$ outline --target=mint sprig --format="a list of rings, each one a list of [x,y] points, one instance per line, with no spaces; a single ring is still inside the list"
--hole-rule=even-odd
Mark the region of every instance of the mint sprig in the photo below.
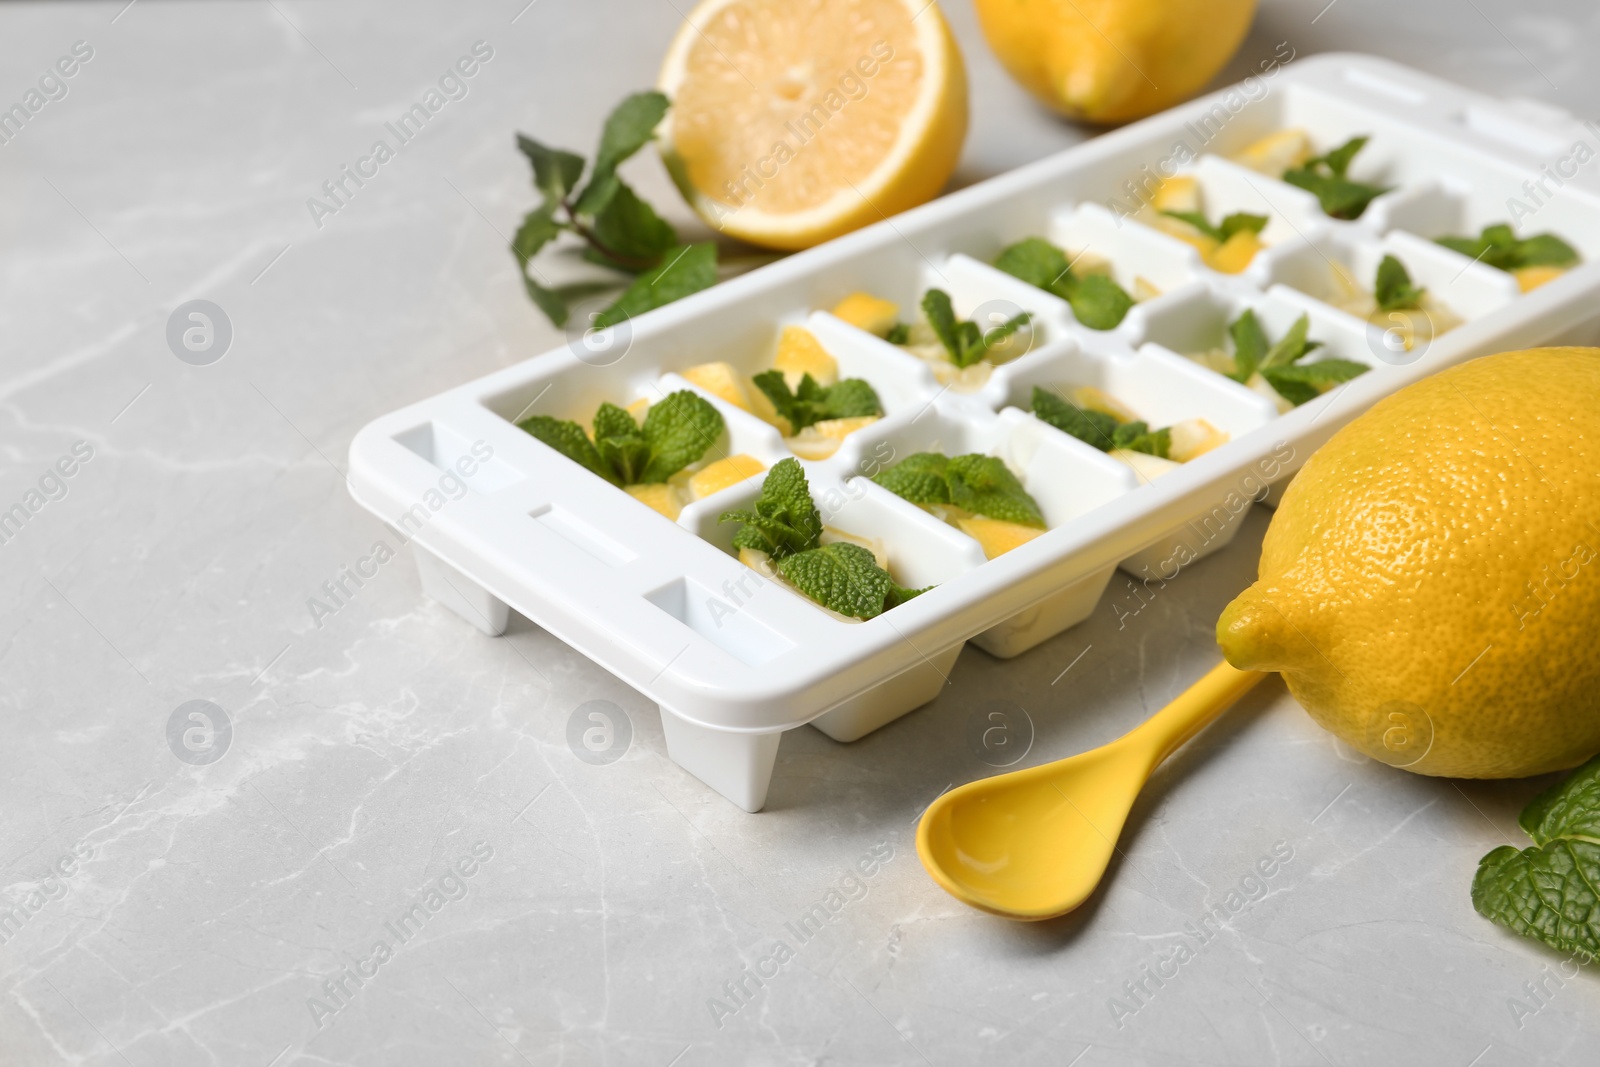
[[[1485,226],[1478,237],[1440,237],[1435,243],[1506,272],[1532,266],[1570,267],[1579,261],[1579,252],[1554,234],[1543,233],[1519,240],[1508,223]]]
[[[510,245],[529,297],[557,327],[565,325],[569,312],[567,291],[542,284],[528,273],[533,258],[562,233],[573,233],[584,241],[584,257],[593,263],[640,276],[594,323],[598,328],[614,324],[710,286],[716,279],[716,248],[710,243],[681,246],[674,228],[617,176],[617,167],[647,144],[670,106],[667,97],[651,90],[626,97],[606,120],[587,183],[578,187],[587,163],[584,157],[517,134],[517,148],[528,158],[541,204],[526,215]]]
[[[1369,137],[1360,135],[1324,155],[1310,159],[1299,167],[1288,170],[1282,176],[1283,181],[1313,193],[1326,214],[1336,219],[1353,220],[1360,217],[1372,200],[1386,192],[1388,188],[1353,181],[1347,177],[1347,171],[1356,154],[1368,143]]]
[[[650,407],[642,427],[626,409],[604,402],[596,412],[592,439],[577,422],[537,414],[518,422],[518,426],[558,452],[617,486],[661,483],[702,457],[723,433],[724,421],[714,406],[690,390],[680,390]]]
[[[1062,249],[1041,238],[1032,237],[1008,246],[995,261],[996,268],[1067,301],[1079,323],[1092,329],[1109,330],[1120,324],[1135,301],[1109,276],[1102,274],[1077,275]]]
[[[1396,257],[1386,254],[1380,263],[1375,275],[1374,296],[1379,308],[1385,311],[1419,309],[1426,290],[1414,285],[1408,271]]]
[[[1310,318],[1303,313],[1277,342],[1270,342],[1254,311],[1247,308],[1227,328],[1234,345],[1234,372],[1228,376],[1241,383],[1248,383],[1258,372],[1272,389],[1295,406],[1306,403],[1336,385],[1350,380],[1371,369],[1366,364],[1339,358],[1326,358],[1313,363],[1302,362],[1323,343],[1309,338]]]
[[[1045,388],[1035,386],[1031,398],[1031,411],[1042,421],[1102,451],[1125,450],[1142,452],[1162,458],[1170,458],[1170,427],[1152,431],[1146,422],[1139,420],[1123,421],[1106,412],[1082,407]]]
[[[869,383],[861,379],[844,379],[831,386],[821,386],[808,374],[803,375],[796,389],[791,391],[782,371],[770,370],[754,376],[753,382],[772,403],[778,414],[787,420],[795,433],[820,421],[842,418],[883,415],[883,410],[878,395]]]
[[[769,554],[779,573],[802,593],[828,609],[856,618],[871,619],[927,590],[901,588],[883,568],[877,566],[872,551],[848,542],[821,543],[822,521],[810,494],[803,467],[792,456],[774,465],[764,481],[761,494],[750,509],[727,511],[718,520],[742,524],[732,540],[735,548],[751,548]]]
[[[1600,757],[1595,757],[1557,785],[1537,796],[1520,815],[1518,823],[1535,845],[1520,850],[1510,845],[1499,846],[1481,859],[1471,887],[1472,905],[1481,915],[1524,936],[1534,938],[1559,951],[1581,955],[1591,961],[1600,954]]]
[[[1013,334],[1030,320],[1030,312],[1021,312],[1001,324],[983,328],[974,321],[958,319],[948,293],[939,289],[929,289],[923,298],[922,308],[930,326],[954,365],[959,368],[966,368],[983,360],[994,347]]]
[[[873,481],[899,496],[919,505],[953,505],[977,515],[1039,528],[1046,526],[1036,501],[1000,458],[978,454],[967,454],[950,457],[930,452],[914,454],[873,476]]]
[[[1213,225],[1202,213],[1165,210],[1161,213],[1187,223],[1204,234],[1220,242],[1225,242],[1238,232],[1260,233],[1270,221],[1268,216],[1240,212],[1231,214],[1223,218],[1219,224]]]

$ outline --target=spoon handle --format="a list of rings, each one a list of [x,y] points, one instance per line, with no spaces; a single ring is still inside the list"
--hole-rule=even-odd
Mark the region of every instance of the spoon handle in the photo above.
[[[1223,660],[1160,711],[1127,735],[1130,741],[1136,738],[1141,746],[1147,746],[1153,757],[1151,767],[1157,766],[1263,679],[1267,673],[1256,671],[1241,671]]]

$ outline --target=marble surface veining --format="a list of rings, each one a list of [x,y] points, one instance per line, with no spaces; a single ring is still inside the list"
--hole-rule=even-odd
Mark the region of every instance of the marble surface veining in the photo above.
[[[1424,1064],[1446,1067],[1593,1063],[1600,1054],[1600,988],[1592,976],[1554,982],[1561,959],[1476,917],[1467,890],[1479,856],[1518,835],[1514,815],[1542,783],[1467,784],[1414,778],[1358,756],[1320,731],[1272,681],[1172,761],[1138,804],[1105,889],[1073,916],[1016,926],[964,909],[926,879],[911,848],[914,817],[943,788],[989,772],[965,741],[975,707],[1000,698],[1028,711],[1031,763],[1107,742],[1163,703],[1213,661],[1216,612],[1250,579],[1268,513],[1257,508],[1234,545],[1144,597],[1116,578],[1092,620],[1011,663],[967,649],[937,702],[848,747],[805,728],[784,737],[766,812],[746,816],[668,761],[654,706],[522,618],[492,641],[423,597],[408,559],[389,561],[326,616],[307,607],[385,532],[349,499],[341,472],[350,436],[372,417],[560,342],[523,296],[504,244],[532,197],[512,130],[586,150],[611,103],[648,83],[684,7],[669,0],[509,0],[493,3],[116,3],[0,5],[0,102],[9,105],[80,46],[93,53],[0,153],[0,509],[42,488],[48,499],[0,550],[0,796],[0,1061],[8,1065],[825,1065]],[[1347,48],[1382,53],[1501,96],[1532,96],[1592,115],[1600,18],[1585,2],[1287,0],[1265,4],[1233,76],[1289,40],[1299,54]],[[999,173],[1086,136],[1029,104],[987,53],[966,0],[947,4],[971,71],[975,120],[957,182]],[[478,40],[494,54],[421,135],[318,227],[305,202]],[[227,356],[203,368],[175,360],[165,334],[173,308],[210,299],[232,324]],[[575,759],[566,735],[573,709],[595,699],[619,705],[632,733],[621,759],[599,765]],[[690,228],[655,159],[641,156],[628,176]],[[192,700],[224,710],[226,736],[176,714]]]

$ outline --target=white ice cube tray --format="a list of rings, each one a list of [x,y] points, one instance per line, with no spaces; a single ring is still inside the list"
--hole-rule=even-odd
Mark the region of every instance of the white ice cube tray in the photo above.
[[[357,501],[413,538],[424,588],[491,636],[502,632],[513,607],[658,703],[671,758],[746,811],[762,808],[782,732],[810,723],[840,741],[851,741],[936,697],[968,640],[993,656],[1012,657],[1085,619],[1117,567],[1160,576],[1227,543],[1250,500],[1284,481],[1341,425],[1383,395],[1451,363],[1511,347],[1600,341],[1600,164],[1591,164],[1535,202],[1525,188],[1599,132],[1543,105],[1497,101],[1373,57],[1339,54],[1297,60],[1260,85],[1215,93],[642,316],[592,347],[565,346],[379,418],[351,443],[351,486]],[[804,464],[826,523],[886,542],[897,581],[935,589],[868,622],[845,622],[739,564],[717,515],[758,495],[761,475],[685,507],[676,524],[556,453],[513,424],[532,412],[586,421],[602,400],[623,404],[692,387],[678,371],[719,359],[750,375],[770,367],[781,326],[805,323],[841,367],[875,386],[887,416],[848,438],[832,459]],[[1033,311],[1033,348],[967,395],[941,387],[926,363],[821,311],[857,289],[895,300],[912,321],[923,292],[945,288],[962,314]],[[1040,503],[1049,532],[990,562],[973,539],[872,483],[865,475],[908,454],[930,449],[1000,455]],[[1146,485],[1127,466],[1038,421],[1025,410],[1033,385],[1098,385],[1156,426],[1200,416],[1232,435],[1229,443]],[[1226,324],[1250,306],[1276,338],[1303,312],[1330,353],[1372,365],[1370,373],[1292,412],[1182,356],[1220,343]],[[1180,142],[1213,218],[1237,209],[1269,214],[1265,249],[1240,276],[1212,273],[1192,247],[1118,214],[1127,181],[1173,157]],[[1107,260],[1125,288],[1142,278],[1161,289],[1110,332],[1080,327],[1067,304],[987,265],[1006,244],[1033,234]],[[1355,223],[1327,219],[1309,194],[1226,159],[1261,136],[1289,126],[1309,130],[1319,152],[1369,133],[1351,176],[1392,186]],[[1383,330],[1326,304],[1336,261],[1367,282],[1385,251],[1396,253],[1418,282],[1465,321],[1416,359],[1389,351]],[[1510,276],[1431,242],[1511,219],[1513,198],[1537,210],[1516,229],[1554,232],[1580,249],[1586,264],[1526,296]],[[707,393],[728,427],[712,454],[749,453],[769,465],[791,454],[775,428]],[[451,470],[471,487],[460,500],[416,511]]]

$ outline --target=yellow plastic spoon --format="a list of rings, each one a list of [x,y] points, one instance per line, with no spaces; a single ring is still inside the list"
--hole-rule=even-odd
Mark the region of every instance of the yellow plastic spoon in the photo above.
[[[1242,671],[1222,662],[1158,713],[1113,743],[1069,758],[972,782],[941,795],[923,814],[916,837],[917,854],[934,881],[962,902],[997,915],[1018,920],[1040,920],[1060,916],[1079,906],[1091,895],[1108,865],[1128,813],[1145,782],[1157,766],[1266,676],[1262,672]]]

